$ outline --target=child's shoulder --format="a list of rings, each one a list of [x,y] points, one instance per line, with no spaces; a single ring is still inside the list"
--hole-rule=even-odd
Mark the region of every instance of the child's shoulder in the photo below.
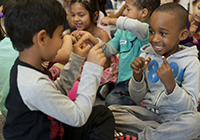
[[[110,38],[106,31],[98,27],[97,32],[96,30],[95,37],[98,38],[99,38],[105,42],[107,42],[111,39]]]

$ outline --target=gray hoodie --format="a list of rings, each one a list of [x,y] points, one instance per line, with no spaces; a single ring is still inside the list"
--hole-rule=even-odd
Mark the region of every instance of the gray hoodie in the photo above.
[[[173,71],[173,74],[176,82],[176,86],[171,94],[168,94],[166,89],[163,83],[159,79],[156,72],[163,62],[162,56],[156,54],[153,48],[149,43],[141,48],[143,52],[140,56],[146,58],[151,58],[151,61],[148,66],[144,71],[142,80],[140,82],[136,82],[132,76],[129,85],[129,89],[130,95],[135,102],[139,102],[143,101],[143,102],[147,103],[146,107],[159,114],[167,114],[176,113],[188,110],[196,110],[197,106],[198,96],[199,98],[200,84],[200,70],[198,56],[198,51],[195,46],[191,47],[188,47],[181,45],[178,46],[182,48],[182,50],[169,56],[166,59],[169,63]]]

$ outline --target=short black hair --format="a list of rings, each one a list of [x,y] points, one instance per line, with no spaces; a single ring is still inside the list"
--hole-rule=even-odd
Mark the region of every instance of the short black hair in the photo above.
[[[4,6],[5,24],[5,29],[13,44],[13,47],[19,51],[23,51],[25,48],[29,48],[30,47],[34,44],[32,40],[34,35],[38,32],[44,29],[50,37],[51,39],[54,32],[58,26],[63,25],[63,28],[66,23],[66,13],[64,9],[60,3],[56,0],[9,0],[5,7]]]
[[[82,5],[89,13],[90,18],[91,22],[95,24],[96,25],[98,24],[95,22],[96,20],[97,22],[98,16],[95,21],[94,21],[94,18],[95,14],[94,14],[97,10],[98,14],[100,9],[99,2],[98,0],[71,0],[70,5],[70,6],[75,3],[81,3]]]
[[[164,4],[157,8],[154,12],[165,12],[175,16],[176,22],[178,23],[176,23],[179,27],[180,30],[187,29],[188,23],[188,12],[184,7],[179,4],[175,3],[167,3],[165,4]]]
[[[149,11],[150,17],[151,15],[156,8],[160,6],[160,0],[132,0],[134,6],[135,5],[139,10],[140,8],[140,10],[145,8]]]

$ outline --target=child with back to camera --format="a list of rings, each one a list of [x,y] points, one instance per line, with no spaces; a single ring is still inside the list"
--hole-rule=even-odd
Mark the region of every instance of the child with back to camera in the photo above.
[[[151,44],[148,44],[142,47],[142,54],[132,62],[130,67],[134,70],[129,85],[129,89],[130,95],[135,102],[140,103],[142,102],[147,103],[140,106],[126,106],[114,105],[109,107],[113,113],[115,120],[115,129],[124,133],[129,133],[133,135],[138,135],[138,140],[157,140],[161,139],[166,140],[196,139],[200,134],[200,114],[197,110],[197,102],[200,89],[199,85],[200,83],[200,72],[198,56],[198,51],[196,46],[191,47],[187,47],[183,45],[179,45],[179,41],[183,40],[187,37],[189,32],[187,28],[188,20],[188,14],[184,7],[176,3],[167,3],[157,8],[153,13],[150,19],[149,26],[149,39]]]
[[[16,140],[48,140],[52,139],[67,140],[95,139],[108,140],[114,139],[114,121],[112,113],[104,106],[92,106],[95,100],[96,94],[104,64],[106,60],[100,48],[102,44],[95,45],[91,50],[89,46],[85,45],[84,41],[88,39],[88,36],[83,36],[78,42],[73,45],[73,50],[70,55],[69,61],[62,70],[60,77],[54,82],[50,80],[47,72],[42,65],[42,61],[51,61],[56,55],[62,44],[64,26],[66,22],[66,13],[62,6],[58,1],[52,0],[20,0],[16,1],[9,1],[5,8],[4,14],[5,16],[5,27],[8,35],[11,39],[14,48],[19,51],[19,56],[12,67],[10,79],[10,90],[5,103],[8,110],[6,121],[3,130],[3,132],[5,139]],[[77,93],[78,96],[74,102],[69,99],[66,95],[71,88],[77,78],[86,55],[87,55],[87,60],[84,66],[82,75]],[[71,44],[72,40],[68,43]],[[22,26],[24,24],[27,26]]]
[[[119,52],[119,61],[118,80],[116,84],[114,89],[110,92],[106,98],[105,102],[106,106],[113,105],[111,104],[132,105],[136,103],[131,99],[128,90],[128,83],[131,78],[132,74],[132,70],[130,67],[131,62],[137,57],[139,56],[141,52],[140,48],[144,45],[149,43],[148,34],[149,34],[148,25],[150,17],[152,13],[156,8],[160,6],[160,1],[156,0],[125,0],[125,7],[124,13],[126,17],[113,18],[105,17],[101,21],[103,25],[107,25],[112,24],[117,25],[118,29],[119,28],[115,34],[114,38],[107,43],[102,47],[105,56],[110,56],[115,55]],[[102,41],[93,37],[89,34],[90,38],[89,40],[94,44]],[[80,37],[82,34],[80,31]]]

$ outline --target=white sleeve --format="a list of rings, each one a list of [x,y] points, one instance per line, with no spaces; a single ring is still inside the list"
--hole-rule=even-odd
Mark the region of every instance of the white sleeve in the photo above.
[[[147,23],[143,23],[135,19],[127,18],[129,17],[124,17],[120,16],[117,20],[116,25],[119,29],[123,30],[130,31],[140,40],[144,40],[144,39],[148,38],[149,32],[148,34],[149,29],[148,31],[148,25]]]

